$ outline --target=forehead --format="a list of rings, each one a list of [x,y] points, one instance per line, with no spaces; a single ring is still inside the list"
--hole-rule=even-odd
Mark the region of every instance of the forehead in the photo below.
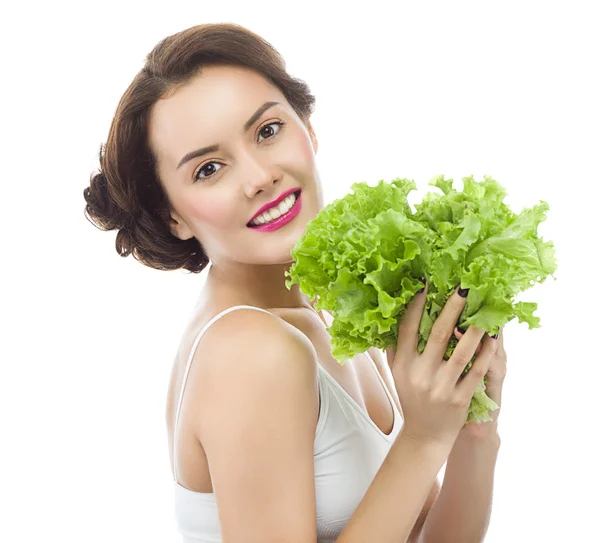
[[[287,105],[284,94],[260,74],[247,68],[227,66],[213,66],[204,68],[201,72],[168,96],[157,101],[150,113],[148,130],[149,142],[159,161],[169,161],[179,160],[180,155],[192,150],[192,146],[211,145],[220,141],[223,135],[242,133],[244,124],[255,111],[266,101],[276,101]]]

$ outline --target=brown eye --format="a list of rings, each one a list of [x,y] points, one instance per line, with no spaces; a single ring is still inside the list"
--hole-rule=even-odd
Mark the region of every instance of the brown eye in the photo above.
[[[259,135],[264,135],[265,139],[269,139],[273,137],[279,133],[283,127],[284,123],[280,121],[276,121],[278,122],[273,122],[266,125],[260,130]],[[278,126],[277,130],[274,129],[273,126]]]
[[[200,168],[197,171],[194,176],[194,182],[202,179],[206,179],[210,177],[216,173],[215,166],[220,163],[214,162],[208,162]],[[201,175],[202,172],[204,172],[208,175]]]

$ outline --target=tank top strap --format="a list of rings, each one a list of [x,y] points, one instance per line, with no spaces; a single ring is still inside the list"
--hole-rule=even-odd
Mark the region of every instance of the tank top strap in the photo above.
[[[222,311],[213,317],[200,331],[196,337],[189,354],[180,390],[176,413],[174,431],[174,442],[173,440],[174,451],[173,458],[175,482],[177,482],[177,456],[176,451],[178,432],[178,425],[180,410],[182,404],[183,396],[188,376],[193,358],[200,340],[209,327],[220,318],[229,313],[237,309],[254,309],[270,314],[270,312],[264,309],[255,306],[247,305],[237,305],[228,308]]]

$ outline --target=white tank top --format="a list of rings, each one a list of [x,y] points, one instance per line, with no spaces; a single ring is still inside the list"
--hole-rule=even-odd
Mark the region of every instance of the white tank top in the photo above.
[[[374,362],[373,367],[393,407],[394,421],[391,433],[387,436],[375,424],[364,410],[319,363],[318,380],[320,407],[314,442],[314,462],[318,543],[329,543],[335,541],[359,504],[375,476],[400,430],[402,422],[401,415]],[[184,543],[222,543],[215,494],[192,491],[177,483],[177,455],[174,453],[174,498],[176,523]],[[184,390],[194,353],[203,334],[216,320],[235,309],[246,308],[269,312],[256,306],[238,305],[224,310],[208,322],[199,333],[191,349],[183,379],[176,413],[174,443],[177,444],[178,421]]]

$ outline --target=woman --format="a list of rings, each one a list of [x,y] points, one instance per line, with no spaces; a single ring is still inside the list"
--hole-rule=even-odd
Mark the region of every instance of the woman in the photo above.
[[[323,205],[321,182],[314,162],[319,143],[310,122],[315,100],[305,83],[288,75],[280,55],[262,38],[235,24],[196,26],[162,40],[147,57],[146,63],[122,97],[100,156],[100,169],[84,192],[87,216],[102,229],[118,229],[116,245],[121,256],[132,255],[147,266],[163,270],[185,269],[197,274],[208,267],[205,286],[174,362],[168,394],[166,417],[175,488],[176,519],[185,542],[320,542],[481,541],[489,518],[493,470],[499,442],[495,423],[464,426],[468,404],[478,382],[488,372],[488,394],[500,404],[504,356],[501,337],[482,340],[483,332],[472,328],[465,333],[448,364],[441,359],[455,326],[467,294],[460,289],[448,300],[423,354],[417,354],[416,337],[427,290],[415,297],[401,323],[397,350],[389,349],[386,359],[374,348],[340,365],[332,358],[327,328],[333,320],[295,287],[286,289],[284,272],[291,266],[290,250]],[[480,353],[467,377],[459,376],[474,352]],[[447,459],[446,477],[441,492],[435,477]]]

